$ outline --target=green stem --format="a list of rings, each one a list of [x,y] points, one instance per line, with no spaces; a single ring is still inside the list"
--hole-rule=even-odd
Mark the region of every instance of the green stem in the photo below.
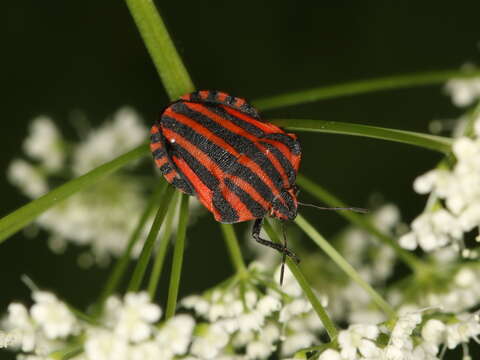
[[[194,86],[186,69],[169,35],[165,25],[161,17],[152,0],[126,0],[127,5],[140,33],[160,77],[170,99],[174,100],[184,94],[194,90]]]
[[[174,316],[176,309],[182,267],[187,224],[189,213],[188,201],[188,196],[182,193],[180,208],[180,214],[177,235],[175,243],[170,281],[165,318],[168,319]]]
[[[168,246],[170,242],[170,238],[172,234],[173,226],[173,221],[177,212],[178,199],[180,194],[179,192],[176,192],[173,199],[171,203],[165,220],[163,233],[160,239],[158,248],[154,263],[150,277],[148,288],[149,295],[152,300],[154,299],[157,287],[160,279]]]
[[[440,84],[452,78],[467,78],[480,76],[480,70],[448,70],[443,71],[407,74],[350,82],[338,85],[319,87],[258,99],[252,103],[260,110],[266,110],[312,102],[319,100],[358,94],[364,94],[377,91],[429,85]]]
[[[349,123],[319,120],[303,119],[276,119],[269,121],[277,125],[293,131],[300,131],[328,133],[359,136],[364,137],[380,139],[408,144],[426,148],[444,153],[448,153],[451,149],[452,139],[433,135],[408,131],[402,130],[385,128],[373,126]]]
[[[233,265],[237,273],[241,275],[245,274],[247,271],[241,252],[237,237],[234,230],[233,226],[230,224],[220,224],[224,237],[230,256]]]
[[[324,308],[308,282],[299,268],[296,263],[289,258],[287,258],[286,261],[287,265],[312,306],[326,330],[330,340],[334,340],[337,336],[338,332],[335,325]],[[279,238],[275,231],[267,219],[264,223],[263,228],[267,233],[271,240],[277,243],[282,243]]]
[[[159,204],[168,184],[166,181],[160,180],[156,188],[150,197],[149,201],[144,211],[141,215],[135,228],[131,235],[126,249],[115,265],[109,277],[99,300],[99,305],[103,304],[106,298],[112,294],[118,287],[119,283],[125,272],[131,258],[131,253],[134,246],[138,241],[140,234],[151,215],[157,204]]]
[[[147,144],[142,144],[134,149],[94,169],[89,172],[62,185],[39,198],[27,204],[6,216],[0,219],[0,243],[27,225],[44,212],[74,194],[94,184],[123,166],[147,154],[149,150]]]
[[[367,217],[355,213],[351,211],[339,211],[338,213],[352,223],[364,229],[383,242],[394,249],[398,257],[415,272],[420,272],[428,266],[421,260],[411,253],[400,247],[395,240],[378,229],[369,221]],[[325,189],[308,179],[304,176],[299,174],[296,181],[299,186],[329,206],[334,207],[346,207],[348,206]]]
[[[70,359],[82,353],[83,351],[83,344],[73,344],[63,349],[59,350],[53,352],[48,355],[48,359],[57,360],[65,360]]]
[[[159,230],[167,212],[172,197],[175,190],[172,186],[167,186],[164,193],[154,220],[140,255],[136,266],[128,287],[128,292],[135,292],[139,290],[148,264],[152,253],[154,244],[158,234]]]
[[[330,257],[347,275],[370,295],[374,303],[391,318],[396,317],[396,312],[367,282],[363,280],[357,272],[323,237],[317,232],[313,226],[304,219],[301,215],[297,215],[295,221],[298,226]]]

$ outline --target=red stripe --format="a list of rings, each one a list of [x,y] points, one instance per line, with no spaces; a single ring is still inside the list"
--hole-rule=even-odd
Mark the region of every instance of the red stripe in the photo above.
[[[152,152],[156,150],[160,149],[164,146],[159,142],[155,142],[157,143],[150,143],[150,149]]]
[[[162,157],[158,159],[155,159],[156,166],[159,168],[168,162],[168,158],[165,156]]]
[[[195,189],[196,194],[199,200],[209,211],[213,213],[216,220],[221,218],[221,214],[217,211],[213,205],[212,198],[212,192],[201,180],[196,174],[188,165],[183,159],[173,155],[172,159],[185,177],[189,179]],[[184,141],[179,139],[179,144]],[[184,146],[184,144],[181,145]]]
[[[155,124],[154,124],[151,129],[150,132],[151,134],[155,134],[159,132],[158,126]]]
[[[217,94],[217,98],[220,103],[222,103],[226,100],[227,96],[230,96],[227,93],[223,92],[218,92]]]
[[[207,91],[203,90],[198,92],[199,96],[202,100],[206,100],[208,98],[210,91]]]

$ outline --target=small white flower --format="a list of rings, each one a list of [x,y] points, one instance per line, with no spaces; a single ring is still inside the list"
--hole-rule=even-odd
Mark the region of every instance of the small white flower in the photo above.
[[[452,98],[452,102],[457,106],[462,107],[467,106],[471,104],[480,97],[480,78],[466,78],[464,79],[460,78],[458,79],[453,79],[449,80],[445,86],[445,90]]]
[[[10,165],[7,172],[7,177],[11,183],[19,187],[24,194],[31,198],[36,198],[48,192],[49,188],[45,178],[41,173],[39,169],[36,168],[24,160],[16,159]]]
[[[321,353],[318,360],[342,360],[340,353],[338,351],[330,349],[327,349]]]
[[[87,334],[87,338],[85,342],[85,352],[88,360],[128,360],[130,347],[126,340],[117,336],[113,332],[102,330],[91,331]]]
[[[19,347],[22,343],[22,332],[18,329],[16,329],[8,332],[0,331],[0,349],[4,348],[13,347]]]
[[[246,349],[246,355],[248,359],[267,359],[270,355],[275,349],[275,347],[271,343],[259,341],[248,342]]]
[[[129,347],[129,355],[128,359],[131,360],[168,360],[173,359],[173,354],[170,353],[168,349],[160,347],[156,342],[152,341],[145,341],[147,342],[142,342]]]
[[[195,295],[185,297],[181,302],[181,303],[185,308],[189,309],[193,309],[197,315],[204,316],[209,312],[210,305],[208,301],[206,301],[203,297]]]
[[[115,327],[115,333],[124,338],[135,342],[139,342],[148,338],[152,332],[151,324],[157,321],[161,315],[161,310],[157,305],[150,302],[148,294],[145,292],[140,293],[127,293],[124,298],[124,303],[117,315],[117,323]]]
[[[436,184],[437,178],[437,170],[432,170],[416,178],[413,184],[413,187],[416,192],[420,194],[426,194],[431,192]]]
[[[265,316],[269,316],[272,312],[275,312],[280,310],[282,305],[280,301],[276,298],[268,295],[263,297],[258,301],[256,309],[258,311],[263,315]]]
[[[297,332],[286,337],[282,344],[282,354],[286,355],[290,355],[301,349],[306,348],[314,344],[316,337],[310,332]]]
[[[431,343],[436,345],[440,345],[444,340],[446,327],[444,323],[439,320],[435,319],[429,319],[423,326],[421,331],[422,337],[426,342]]]
[[[216,358],[220,351],[227,345],[229,338],[228,334],[220,327],[213,324],[204,329],[203,333],[196,337],[193,342],[191,348],[191,353],[194,355],[204,359],[211,359]]]
[[[364,356],[373,352],[373,347],[377,347],[372,340],[375,340],[379,334],[378,326],[357,324],[358,325],[352,325],[346,330],[339,331],[338,342],[340,346],[342,359],[353,360],[358,359],[357,351]]]
[[[279,322],[285,322],[295,316],[306,313],[310,311],[312,307],[310,302],[302,298],[298,298],[283,306],[280,312]]]
[[[38,291],[33,293],[33,298],[36,303],[32,306],[31,311],[32,318],[36,321],[43,330],[49,339],[63,338],[73,333],[77,325],[76,319],[65,304],[57,299],[55,295],[48,292]]]
[[[49,170],[54,171],[59,170],[62,166],[64,161],[65,155],[63,148],[61,136],[57,128],[51,119],[44,116],[40,116],[32,121],[30,128],[30,135],[25,140],[23,146],[26,153],[33,158],[40,160],[42,164]]]
[[[455,283],[455,284],[461,287],[466,288],[472,286],[474,286],[478,279],[478,275],[472,268],[464,267],[457,272],[454,279]]]
[[[165,349],[169,349],[170,352],[175,355],[184,355],[191,341],[192,334],[195,324],[195,322],[191,316],[187,315],[177,315],[168,321],[158,332],[156,337],[156,341],[159,347]]]
[[[476,315],[466,314],[457,315],[458,322],[452,324],[448,324],[446,328],[446,332],[447,346],[449,349],[453,349],[461,343],[469,343],[470,338],[477,337],[480,333],[480,325],[478,319]]]
[[[19,345],[24,352],[29,352],[33,350],[35,346],[37,340],[36,331],[36,327],[33,321],[30,317],[27,310],[24,305],[17,303],[11,303],[8,307],[8,311],[7,326],[13,330],[11,331],[16,331],[20,336],[18,340]]]
[[[248,331],[259,331],[263,325],[265,321],[265,317],[261,313],[257,311],[250,311],[242,314],[237,318],[239,330],[247,332]]]

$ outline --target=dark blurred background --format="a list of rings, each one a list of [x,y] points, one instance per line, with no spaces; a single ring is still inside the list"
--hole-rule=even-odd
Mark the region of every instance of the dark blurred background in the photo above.
[[[360,79],[411,72],[457,68],[467,62],[478,62],[479,21],[480,5],[478,1],[447,2],[395,1],[208,1],[166,1],[157,3],[197,88],[224,90],[251,100],[293,90]],[[5,215],[28,201],[5,179],[5,171],[11,160],[22,155],[21,144],[27,133],[29,121],[39,114],[51,115],[66,134],[73,136],[74,132],[68,119],[76,108],[85,111],[91,124],[98,124],[122,105],[128,104],[136,108],[150,125],[168,100],[125,4],[121,1],[25,1],[4,2],[0,5],[1,13],[2,128],[0,167],[4,174],[1,178],[1,215]],[[301,171],[333,192],[348,203],[357,206],[367,206],[371,195],[377,192],[400,207],[406,220],[411,220],[423,207],[424,199],[412,192],[411,185],[414,177],[432,167],[439,158],[438,154],[420,148],[368,139],[322,134],[299,134],[304,153]],[[344,121],[427,132],[430,120],[457,117],[461,112],[453,107],[439,85],[350,97],[264,112],[264,118],[289,117]],[[54,255],[47,249],[44,233],[33,239],[27,239],[20,233],[0,245],[1,282],[0,313],[11,300],[29,301],[29,291],[20,280],[20,274],[29,274],[39,285],[57,292],[77,306],[87,305],[98,292],[107,273],[105,269],[80,270],[76,264],[76,252],[72,248],[63,256]],[[210,236],[217,229],[211,216],[204,216],[198,223],[187,250],[181,292],[185,294],[213,285],[231,272],[221,236]],[[308,216],[326,236],[334,233],[345,224],[338,215],[305,211]],[[208,245],[210,259],[200,255]],[[239,225],[239,235],[246,227]]]

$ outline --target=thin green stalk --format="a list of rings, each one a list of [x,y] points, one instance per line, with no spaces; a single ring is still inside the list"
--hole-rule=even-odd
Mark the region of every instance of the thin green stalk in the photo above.
[[[366,216],[355,213],[351,211],[339,211],[338,213],[352,223],[364,229],[383,242],[394,249],[398,257],[415,272],[421,272],[428,266],[421,260],[411,253],[400,247],[394,239],[381,231],[370,222]],[[328,191],[304,176],[299,174],[297,177],[296,183],[302,188],[320,200],[327,205],[333,207],[347,207],[347,205],[338,199]]]
[[[161,275],[168,246],[170,242],[170,238],[172,234],[173,226],[173,221],[177,212],[178,202],[179,197],[180,193],[177,191],[174,196],[174,198],[171,203],[165,220],[163,233],[160,239],[158,248],[151,274],[148,287],[148,291],[151,299],[154,299],[159,280]]]
[[[127,5],[140,33],[160,77],[170,99],[173,100],[178,98],[182,95],[194,90],[194,86],[186,69],[169,35],[165,25],[161,17],[152,0],[126,0]]]
[[[224,237],[230,256],[233,265],[235,269],[238,274],[245,274],[247,270],[243,259],[237,237],[234,230],[233,226],[230,224],[220,224]]]
[[[320,320],[324,326],[331,341],[335,339],[338,333],[335,325],[324,308],[308,282],[301,271],[297,264],[287,257],[286,261],[287,265],[295,278],[302,289],[305,295],[311,304],[314,310],[317,314]],[[277,243],[282,243],[271,225],[268,219],[264,222],[263,228],[267,233],[271,240]]]
[[[392,129],[366,125],[329,121],[305,119],[275,119],[270,121],[277,125],[293,131],[300,131],[328,133],[359,136],[364,137],[380,139],[408,144],[426,148],[444,153],[449,153],[451,149],[452,139],[433,135],[396,129]]]
[[[128,291],[135,292],[139,290],[148,264],[152,253],[154,244],[158,234],[159,230],[167,212],[172,197],[175,190],[172,186],[167,186],[164,193],[156,215],[142,250],[128,287]]]
[[[295,221],[298,226],[321,248],[348,276],[368,293],[376,305],[387,314],[390,318],[394,318],[396,314],[395,310],[365,281],[361,277],[353,267],[337,252],[335,248],[328,243],[316,230],[313,226],[304,219],[301,215],[297,215]]]
[[[179,221],[177,235],[175,243],[170,281],[167,304],[165,316],[168,319],[174,316],[177,304],[177,300],[180,282],[185,242],[187,224],[189,215],[188,196],[182,193],[181,200]]]
[[[99,305],[103,304],[106,298],[112,294],[118,287],[118,285],[124,274],[131,258],[131,253],[134,246],[138,240],[141,232],[156,206],[160,203],[168,183],[165,181],[160,180],[156,188],[150,197],[149,201],[144,211],[141,215],[135,228],[131,235],[127,246],[124,252],[115,265],[106,283],[99,300]]]
[[[75,343],[63,349],[59,350],[53,352],[48,355],[48,359],[59,360],[67,360],[72,358],[82,353],[83,351],[83,344],[81,344]]]
[[[69,181],[37,199],[32,201],[1,219],[0,220],[0,243],[27,225],[44,212],[74,194],[94,184],[123,166],[147,154],[149,150],[147,145],[143,144],[111,161],[104,164],[79,177]]]
[[[312,102],[319,100],[333,98],[350,95],[365,94],[376,91],[396,89],[418,86],[422,86],[440,84],[452,78],[466,78],[480,76],[480,70],[447,70],[442,71],[407,74],[364,80],[351,82],[330,86],[319,87],[287,93],[259,99],[252,103],[260,110],[266,110]]]

